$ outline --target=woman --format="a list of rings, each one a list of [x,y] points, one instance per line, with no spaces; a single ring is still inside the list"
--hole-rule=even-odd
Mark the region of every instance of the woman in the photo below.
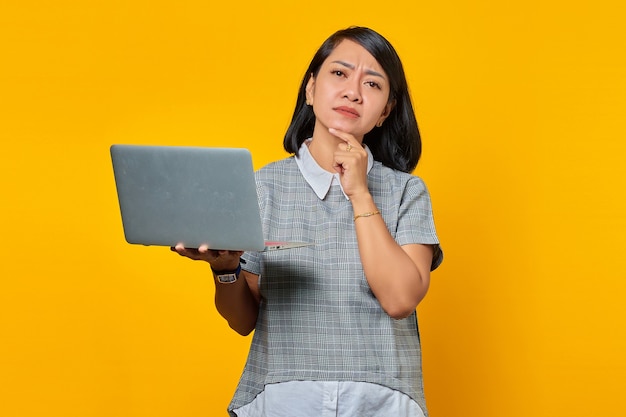
[[[257,190],[267,240],[293,240],[314,242],[308,247],[279,251],[255,253],[186,249],[180,244],[174,248],[180,255],[210,263],[216,282],[216,307],[232,328],[244,336],[255,330],[247,363],[228,412],[233,416],[323,416],[326,412],[341,416],[422,416],[427,414],[422,387],[420,343],[415,310],[429,288],[430,272],[441,263],[442,257],[434,227],[429,194],[422,180],[409,174],[417,164],[421,151],[421,142],[401,62],[392,46],[381,35],[367,28],[353,27],[334,33],[317,51],[302,82],[292,120],[284,140],[284,148],[295,155],[264,167],[257,172]]]

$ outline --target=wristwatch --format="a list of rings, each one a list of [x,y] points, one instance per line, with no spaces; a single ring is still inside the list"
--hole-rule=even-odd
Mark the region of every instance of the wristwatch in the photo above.
[[[218,282],[224,284],[231,284],[237,281],[239,275],[241,271],[241,264],[239,264],[236,270],[226,271],[218,271],[212,270]]]

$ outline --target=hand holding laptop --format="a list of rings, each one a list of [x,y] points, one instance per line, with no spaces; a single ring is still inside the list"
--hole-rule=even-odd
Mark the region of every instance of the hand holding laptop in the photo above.
[[[180,243],[170,249],[175,252],[176,252],[180,255],[191,259],[205,261],[210,263],[212,269],[217,271],[224,270],[236,270],[240,262],[240,258],[244,251],[222,250],[210,250],[207,245],[200,245],[197,249],[193,248],[185,248],[182,243]]]

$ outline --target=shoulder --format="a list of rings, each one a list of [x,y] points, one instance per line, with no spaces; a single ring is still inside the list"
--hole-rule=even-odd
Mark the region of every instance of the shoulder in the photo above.
[[[426,185],[422,178],[411,173],[404,172],[390,168],[377,161],[375,161],[369,175],[372,182],[393,188],[395,190],[410,190],[418,192],[426,191]]]
[[[268,198],[274,198],[277,194],[286,192],[295,193],[304,188],[301,180],[304,181],[293,156],[292,156],[268,164],[255,172],[255,177],[258,197],[262,200]]]
[[[256,171],[255,174],[257,181],[262,181],[267,180],[274,181],[282,179],[286,176],[295,174],[299,172],[297,165],[293,156],[288,157],[268,164]]]

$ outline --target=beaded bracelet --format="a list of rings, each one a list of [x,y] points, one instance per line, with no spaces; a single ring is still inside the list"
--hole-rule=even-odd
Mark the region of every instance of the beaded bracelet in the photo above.
[[[368,212],[360,214],[354,216],[354,221],[361,217],[369,217],[374,215],[378,215],[382,214],[377,210],[373,212]]]

